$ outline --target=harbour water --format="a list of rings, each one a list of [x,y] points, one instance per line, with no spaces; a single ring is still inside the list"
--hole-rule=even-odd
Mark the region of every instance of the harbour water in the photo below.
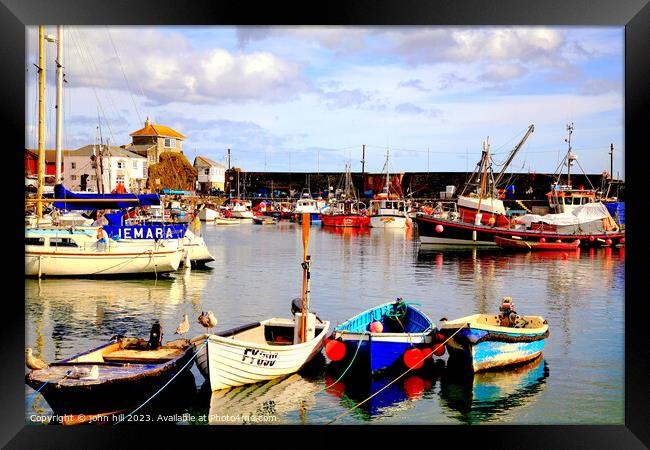
[[[502,296],[512,296],[519,314],[545,316],[551,328],[542,359],[517,369],[465,377],[442,369],[420,373],[410,373],[389,385],[391,379],[345,376],[336,384],[339,373],[330,373],[321,358],[300,374],[274,381],[211,394],[196,366],[192,366],[193,381],[177,403],[146,409],[149,418],[184,423],[326,424],[335,419],[337,424],[624,424],[624,301],[625,267],[624,248],[604,248],[578,251],[563,259],[562,252],[507,254],[499,250],[420,246],[415,229],[333,229],[312,226],[310,238],[312,310],[333,326],[370,307],[401,297],[417,304],[435,323],[442,317],[453,318],[478,313],[497,313]],[[26,346],[33,348],[36,356],[47,361],[58,360],[99,345],[117,334],[147,337],[154,320],[160,320],[166,340],[175,339],[173,333],[185,312],[192,322],[189,337],[206,331],[195,321],[202,311],[212,310],[219,320],[219,330],[275,316],[290,317],[290,300],[300,296],[302,249],[301,231],[299,225],[283,221],[274,227],[245,224],[230,227],[202,224],[202,233],[215,260],[208,269],[183,270],[157,279],[106,280],[86,279],[27,279],[25,288]],[[26,385],[26,422],[42,423],[34,417],[52,414],[46,402]],[[355,410],[350,408],[376,393],[374,397]]]

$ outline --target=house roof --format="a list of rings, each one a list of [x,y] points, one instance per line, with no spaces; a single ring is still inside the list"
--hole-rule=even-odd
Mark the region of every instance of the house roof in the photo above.
[[[148,150],[153,148],[154,149],[157,147],[153,144],[149,144],[131,145],[130,144],[126,146],[122,146],[122,148],[131,152],[138,153],[147,153]]]
[[[109,146],[110,155],[114,157],[118,156],[122,157],[146,159],[144,157],[138,154],[128,150],[122,148],[118,146]],[[99,150],[97,146],[92,145],[88,145],[75,150],[67,150],[62,153],[66,156],[89,156],[93,154],[93,148],[96,152]]]
[[[170,128],[166,126],[153,124],[150,121],[148,117],[143,128],[133,132],[129,136],[145,136],[168,137],[182,139],[186,139],[185,136]]]
[[[44,151],[45,161],[48,162],[54,163],[56,159],[56,150],[54,149],[45,149]],[[32,155],[33,157],[38,158],[38,149],[27,149],[26,147],[25,152]],[[61,151],[63,156],[66,152],[70,152],[72,150],[68,150],[62,149]]]
[[[198,167],[196,166],[203,167],[217,167],[224,168],[225,170],[225,166],[221,164],[202,156],[197,156],[194,161],[194,162],[193,166]]]

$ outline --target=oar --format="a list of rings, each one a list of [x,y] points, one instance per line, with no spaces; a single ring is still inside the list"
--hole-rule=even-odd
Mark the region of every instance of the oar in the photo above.
[[[306,342],[306,324],[307,322],[306,317],[309,308],[307,294],[307,277],[309,269],[307,259],[307,254],[310,226],[310,213],[303,213],[302,218],[302,227],[303,253],[303,268],[302,291],[302,306],[301,329],[301,341]]]

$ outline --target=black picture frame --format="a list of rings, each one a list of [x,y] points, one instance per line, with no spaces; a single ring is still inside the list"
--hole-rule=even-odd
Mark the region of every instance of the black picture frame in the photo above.
[[[4,347],[0,389],[2,420],[0,424],[0,444],[8,448],[83,447],[109,448],[135,445],[135,440],[143,439],[149,447],[170,442],[168,432],[155,432],[161,426],[138,426],[61,428],[26,425],[24,421],[24,304],[17,297],[14,280],[23,280],[24,228],[20,218],[24,213],[23,181],[20,169],[25,138],[25,26],[43,24],[83,25],[243,25],[266,24],[290,25],[307,24],[332,25],[500,25],[625,26],[625,124],[627,216],[626,234],[625,373],[625,424],[618,426],[423,426],[361,427],[339,426],[331,430],[323,426],[261,427],[173,427],[180,443],[191,447],[237,445],[237,441],[225,443],[223,431],[235,433],[252,445],[269,445],[278,433],[325,445],[377,445],[385,437],[394,438],[395,445],[451,446],[465,448],[471,445],[493,448],[646,448],[650,445],[648,370],[648,348],[643,310],[645,299],[641,278],[644,274],[642,212],[643,188],[640,183],[647,151],[646,137],[650,82],[650,7],[647,0],[537,0],[504,0],[497,2],[482,0],[391,1],[383,0],[346,1],[340,0],[316,3],[204,1],[143,0],[138,2],[87,0],[2,0],[0,7],[0,31],[3,131],[5,136],[3,148],[5,186],[11,186],[4,198],[4,241],[10,243],[11,253],[4,257],[4,288],[2,330]],[[352,442],[341,433],[354,435]]]

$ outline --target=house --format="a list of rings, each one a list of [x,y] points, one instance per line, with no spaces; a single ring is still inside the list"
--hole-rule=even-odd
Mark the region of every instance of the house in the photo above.
[[[147,169],[147,159],[143,156],[117,146],[103,146],[103,156],[98,166],[93,160],[93,155],[99,155],[99,145],[88,145],[75,150],[63,151],[64,170],[63,174],[64,186],[73,191],[83,191],[98,192],[98,177],[103,169],[103,175],[100,179],[104,187],[103,192],[107,193],[116,189],[118,183],[122,183],[128,192],[139,193],[146,187]]]
[[[38,172],[38,149],[25,149],[25,176],[28,177],[37,176]],[[52,149],[46,149],[44,152],[45,157],[44,176],[50,175],[54,176],[56,171],[56,150]],[[62,150],[62,155],[63,153],[65,150]]]
[[[193,166],[198,170],[198,178],[199,188],[201,192],[207,193],[212,189],[224,190],[225,182],[225,177],[226,167],[203,156],[197,156],[194,161]]]
[[[131,133],[132,143],[121,147],[127,149],[131,152],[138,154],[146,158],[148,164],[157,164],[161,153],[168,151],[182,153],[182,145],[186,137],[178,132],[166,126],[154,124],[152,124],[148,116],[143,128]]]

